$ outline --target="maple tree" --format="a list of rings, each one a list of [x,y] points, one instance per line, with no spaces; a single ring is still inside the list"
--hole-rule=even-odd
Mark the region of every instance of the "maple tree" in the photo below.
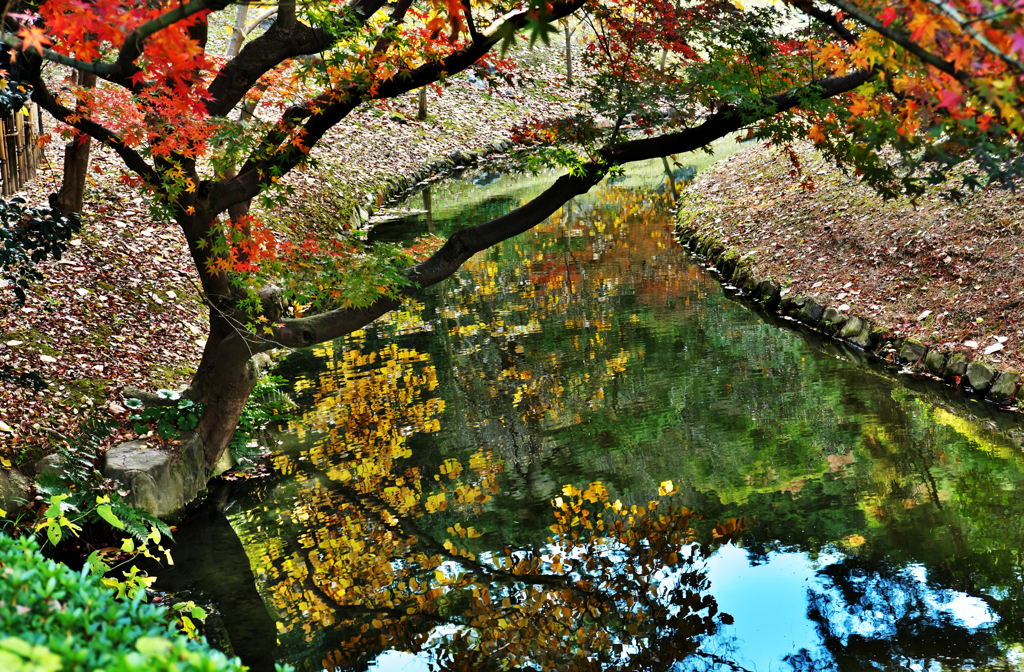
[[[799,0],[780,8],[751,8],[720,0],[686,6],[657,0],[568,0],[516,3],[462,0],[352,0],[346,3],[279,3],[270,27],[228,58],[206,50],[209,14],[228,10],[227,0],[192,0],[186,3],[48,0],[38,5],[39,21],[20,13],[21,31],[3,36],[6,44],[22,51],[34,100],[60,122],[116,151],[127,169],[125,180],[153,194],[164,216],[184,232],[210,312],[209,336],[187,396],[209,404],[198,429],[211,465],[225,449],[255,380],[252,355],[272,349],[306,347],[348,334],[401,304],[419,289],[440,282],[477,252],[530,229],[624,163],[694,151],[747,127],[760,138],[784,144],[807,135],[838,161],[850,162],[882,191],[915,191],[922,179],[937,180],[966,159],[975,157],[986,179],[1008,180],[1023,168],[1014,143],[1021,131],[1020,99],[1021,5],[1015,3],[911,1],[886,7],[832,0],[839,14]],[[405,95],[484,62],[499,63],[499,52],[521,31],[546,40],[559,20],[575,14],[588,28],[584,58],[595,71],[586,114],[557,124],[539,122],[523,132],[554,144],[542,157],[569,170],[541,195],[504,216],[454,234],[438,250],[438,240],[408,248],[366,243],[364,235],[333,224],[273,231],[250,210],[254,198],[271,207],[290,196],[281,177],[308,162],[310,149],[356,107]],[[46,62],[97,75],[102,84],[93,90],[68,80],[56,87]],[[276,100],[283,111],[268,120],[252,113],[264,97]],[[808,26],[794,26],[795,11],[813,19]],[[902,162],[888,161],[884,147],[895,149]]]

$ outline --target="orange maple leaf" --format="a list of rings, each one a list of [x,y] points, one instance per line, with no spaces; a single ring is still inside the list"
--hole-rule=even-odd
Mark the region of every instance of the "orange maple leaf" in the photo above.
[[[18,34],[22,39],[22,51],[27,51],[32,48],[36,49],[41,56],[45,48],[53,44],[51,39],[47,37],[42,29],[34,26],[20,29]]]

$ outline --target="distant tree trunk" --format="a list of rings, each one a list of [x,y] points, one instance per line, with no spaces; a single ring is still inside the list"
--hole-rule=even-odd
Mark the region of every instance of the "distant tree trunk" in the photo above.
[[[568,20],[564,26],[565,42],[566,76],[566,85],[572,88],[574,84],[573,79],[571,43],[571,33],[569,27]]]
[[[431,189],[428,185],[421,193],[422,193],[423,206],[426,212],[428,225],[428,229],[429,233],[434,234],[435,232],[435,228],[432,213],[432,198]]]
[[[666,157],[661,157],[665,173],[667,177],[674,203],[678,203],[679,198],[675,183],[674,176]]]
[[[81,213],[84,203],[84,197],[91,146],[91,138],[83,134],[76,134],[64,148],[63,171],[63,180],[59,191],[52,200],[51,205],[65,215],[75,212]],[[97,77],[95,73],[79,71],[78,76],[78,84],[86,89],[95,87]],[[80,103],[76,107],[76,112],[85,116],[88,112],[85,106]]]
[[[419,105],[417,117],[421,122],[427,119],[427,88],[425,86],[419,89]]]
[[[233,58],[238,55],[243,41],[246,35],[246,22],[248,7],[248,3],[243,3],[238,6],[236,14],[235,20],[226,50],[226,55],[228,59]]]

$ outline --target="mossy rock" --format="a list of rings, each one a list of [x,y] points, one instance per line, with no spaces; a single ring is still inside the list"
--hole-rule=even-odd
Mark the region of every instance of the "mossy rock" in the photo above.
[[[911,364],[919,362],[924,358],[927,352],[927,347],[923,344],[917,341],[911,339],[907,339],[899,351],[899,359],[902,363]]]
[[[925,358],[925,367],[930,373],[936,376],[941,376],[947,360],[946,356],[933,349],[928,352]]]
[[[834,334],[840,331],[849,319],[847,315],[832,307],[828,307],[823,314],[823,330],[830,334]]]
[[[1015,371],[1003,371],[993,385],[989,393],[989,399],[994,402],[999,403],[1006,403],[1012,400],[1021,381],[1021,377],[1019,373]]]
[[[968,366],[968,361],[966,356],[962,353],[955,353],[948,361],[942,377],[947,382],[951,384],[957,384],[957,378],[963,378],[966,374]]]
[[[805,303],[800,310],[798,316],[799,320],[812,327],[816,327],[821,321],[824,314],[824,308],[812,299],[807,299]]]
[[[997,371],[991,366],[983,362],[975,361],[968,364],[966,375],[971,387],[980,393],[985,393],[991,388],[997,374]]]

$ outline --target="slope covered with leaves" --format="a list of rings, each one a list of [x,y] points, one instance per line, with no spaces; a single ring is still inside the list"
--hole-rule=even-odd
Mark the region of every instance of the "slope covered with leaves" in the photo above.
[[[905,198],[884,201],[851,174],[843,174],[806,145],[794,147],[795,164],[785,152],[754,145],[717,164],[692,184],[683,208],[700,234],[713,234],[743,256],[759,277],[771,277],[792,292],[873,320],[899,335],[913,337],[945,352],[962,351],[971,359],[983,358],[1000,369],[1024,370],[1024,275],[1019,271],[1024,261],[1024,192],[995,189],[977,191],[958,204],[942,199],[937,191],[930,191],[916,201]]]

